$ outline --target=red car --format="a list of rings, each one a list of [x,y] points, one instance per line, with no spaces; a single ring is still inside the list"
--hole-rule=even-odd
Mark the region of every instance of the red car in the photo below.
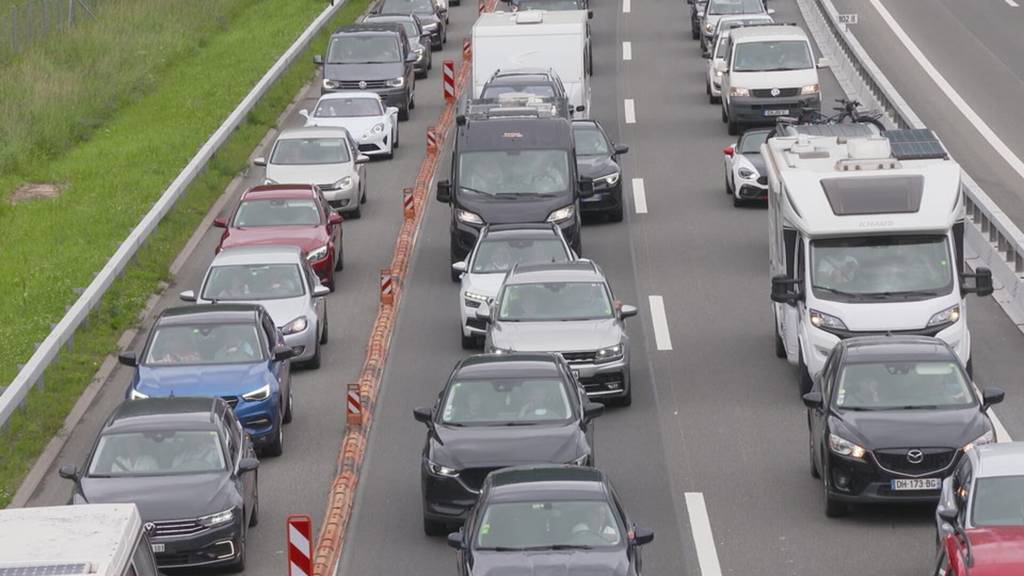
[[[342,216],[332,210],[315,187],[302,185],[265,185],[254,187],[243,193],[238,204],[229,218],[216,218],[213,225],[225,229],[215,252],[229,247],[259,245],[295,245],[302,250],[323,284],[333,291],[335,287],[335,272],[343,269]]]
[[[989,526],[982,528],[969,528],[961,533],[947,536],[944,542],[937,565],[931,574],[946,576],[1011,576],[1024,574],[1024,526]]]

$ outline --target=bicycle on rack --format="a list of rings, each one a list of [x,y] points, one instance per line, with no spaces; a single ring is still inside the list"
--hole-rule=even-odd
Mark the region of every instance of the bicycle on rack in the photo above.
[[[840,105],[832,109],[838,113],[831,115],[827,115],[815,109],[805,108],[797,118],[787,118],[783,120],[788,124],[829,124],[866,123],[875,126],[881,133],[888,129],[880,119],[884,113],[880,111],[870,111],[864,112],[860,111],[861,104],[855,100],[842,98],[835,101]]]

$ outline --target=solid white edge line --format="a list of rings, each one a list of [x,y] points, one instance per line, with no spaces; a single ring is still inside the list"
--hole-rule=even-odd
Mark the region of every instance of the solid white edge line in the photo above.
[[[938,86],[960,112],[992,147],[1010,166],[1020,177],[1024,179],[1024,162],[1013,153],[1009,148],[956,91],[931,63],[883,5],[880,0],[869,0],[895,35],[923,69]]]
[[[626,124],[632,124],[636,122],[634,99],[624,99],[624,115]]]
[[[684,494],[689,517],[692,535],[702,576],[721,576],[722,572],[712,531],[703,493],[697,492],[688,492]]]
[[[630,0],[623,0],[622,9],[623,13],[630,13],[631,11],[631,4]]]
[[[632,58],[631,45],[631,41],[622,41],[622,59],[625,61],[630,61]]]
[[[997,442],[1001,443],[1008,442],[1013,442],[1012,438],[1000,420],[996,415],[993,409],[989,408],[987,412],[996,434]]]
[[[644,182],[642,178],[633,178],[631,184],[633,196],[635,213],[640,214],[644,214],[648,213]]]
[[[659,350],[672,350],[672,344],[665,311],[663,298],[659,295],[649,295],[649,303],[653,328],[655,336],[656,348]]]
[[[1013,0],[1005,0],[1007,4],[1011,7],[1015,7],[1013,8],[1019,7],[1019,4]]]

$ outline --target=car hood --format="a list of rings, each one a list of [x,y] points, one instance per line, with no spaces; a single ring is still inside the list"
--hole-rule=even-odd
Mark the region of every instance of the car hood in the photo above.
[[[840,434],[868,449],[943,447],[959,448],[983,434],[987,430],[985,417],[977,407],[949,410],[899,410],[867,412],[843,411],[839,418],[841,425],[833,428]]]
[[[431,459],[443,465],[460,469],[544,463],[567,463],[587,453],[586,437],[578,424],[561,425],[495,426],[477,426],[455,427],[436,425],[430,439]]]
[[[580,177],[589,178],[594,178],[604,176],[619,170],[618,166],[609,156],[601,155],[587,155],[585,156],[576,156],[577,167]]]
[[[387,62],[385,63],[345,64],[325,64],[324,69],[325,78],[332,80],[356,81],[363,80],[385,80],[399,77],[404,75],[404,64],[400,62]]]
[[[970,576],[1001,576],[1024,573],[1024,556],[1021,552],[1024,541],[1024,526],[1002,526],[1000,527],[976,528],[967,530],[967,534],[971,542],[974,559],[974,564],[971,568]]]
[[[462,292],[468,291],[490,297],[495,297],[501,286],[506,274],[502,273],[468,273],[463,277],[462,286]]]
[[[462,193],[458,193],[458,206],[478,214],[486,223],[493,224],[518,223],[534,223],[545,222],[551,212],[573,203],[573,196],[568,192],[556,196],[544,197],[525,196],[520,199],[502,199],[484,198],[479,195]]]
[[[229,396],[242,394],[261,387],[265,382],[267,375],[265,361],[255,363],[217,364],[182,366],[140,366],[138,370],[138,379],[135,389],[149,396],[156,397],[183,396]]]
[[[753,152],[751,153],[746,153],[737,155],[737,164],[742,165],[744,162],[754,169],[755,169],[758,175],[766,175],[766,165],[763,156],[758,152]]]
[[[270,245],[289,245],[296,246],[307,252],[326,244],[329,239],[326,232],[322,226],[266,226],[247,228],[232,228],[228,236],[222,243],[222,249],[237,246]]]
[[[267,300],[254,300],[250,301],[240,300],[232,300],[230,304],[260,304],[267,310],[276,326],[281,327],[302,315],[308,316],[309,300],[307,295],[295,298]],[[210,303],[210,300],[202,300],[202,303]]]
[[[528,352],[550,352],[591,351],[620,344],[622,332],[614,319],[602,319],[600,320],[532,322],[518,322],[498,321],[494,323],[489,335],[493,346],[500,348]]]
[[[546,551],[512,552],[473,551],[474,563],[471,570],[472,576],[626,576],[629,572],[629,565],[625,550],[620,548],[610,550]]]
[[[238,496],[227,472],[218,473],[124,478],[98,478],[84,477],[81,481],[83,495],[89,503],[135,503],[139,508],[143,521],[154,521],[195,518],[219,512],[237,505]]]
[[[313,117],[307,122],[306,126],[333,127],[341,127],[346,128],[353,137],[358,139],[366,136],[375,125],[383,123],[386,125],[384,116],[372,116],[370,117],[359,117],[325,118]]]
[[[266,178],[280,184],[306,184],[321,185],[332,184],[342,178],[353,174],[352,162],[338,164],[300,165],[282,165],[268,164],[266,171]]]

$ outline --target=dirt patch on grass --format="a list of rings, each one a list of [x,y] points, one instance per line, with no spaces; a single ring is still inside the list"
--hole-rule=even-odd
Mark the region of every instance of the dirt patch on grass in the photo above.
[[[10,196],[9,200],[11,204],[17,204],[39,199],[49,199],[57,197],[62,191],[63,186],[55,184],[45,183],[28,183],[18,186]]]

